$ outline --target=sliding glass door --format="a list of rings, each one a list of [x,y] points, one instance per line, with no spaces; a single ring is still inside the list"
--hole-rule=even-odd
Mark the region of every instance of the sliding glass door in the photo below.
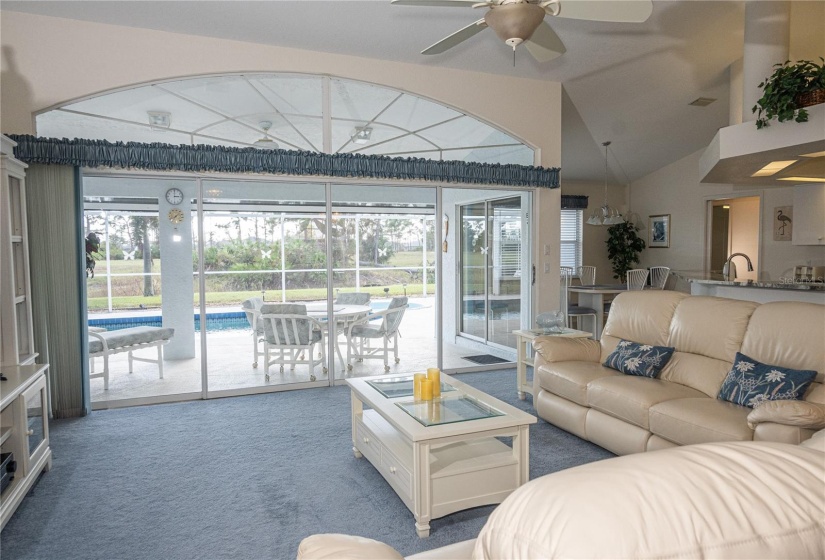
[[[521,327],[525,301],[529,300],[530,270],[528,257],[526,207],[523,200],[527,195],[520,195],[461,204],[458,208],[458,216],[460,227],[459,287],[460,291],[459,333],[469,339],[506,348],[515,348],[515,337],[512,333]]]

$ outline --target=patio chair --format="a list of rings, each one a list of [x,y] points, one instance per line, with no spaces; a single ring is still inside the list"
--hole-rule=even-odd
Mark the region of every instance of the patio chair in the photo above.
[[[654,267],[650,267],[650,272],[651,288],[654,289],[664,290],[667,280],[669,276],[670,268],[662,266],[658,266]]]
[[[264,303],[262,297],[255,297],[245,300],[242,304],[242,308],[252,329],[253,349],[254,357],[252,367],[257,369],[258,365],[258,359],[261,352],[259,345],[263,340],[264,331],[263,330],[263,324],[259,321],[260,317],[260,310]]]
[[[367,292],[340,292],[334,302],[335,304],[344,305],[369,305],[371,295]]]
[[[353,322],[347,329],[347,371],[353,371],[352,361],[353,357],[359,361],[366,359],[383,359],[385,372],[389,372],[390,368],[388,363],[389,351],[393,351],[396,364],[400,362],[398,355],[398,341],[399,327],[405,311],[408,307],[408,298],[404,296],[392,298],[387,309],[369,315]],[[382,339],[383,346],[374,348],[370,346],[370,340]],[[380,325],[371,325],[370,321],[381,319]]]
[[[639,291],[643,290],[647,282],[649,271],[646,269],[632,269],[627,271],[626,275],[627,281],[627,291]]]
[[[264,304],[260,311],[260,320],[263,326],[265,373],[266,381],[270,380],[269,368],[274,365],[280,365],[280,372],[284,374],[284,365],[289,364],[292,371],[298,363],[309,365],[310,381],[316,381],[314,373],[316,365],[321,365],[323,373],[327,375],[325,336],[322,323],[307,315],[306,304]],[[314,345],[319,345],[319,357],[315,359]]]
[[[88,345],[90,369],[89,379],[102,377],[104,381],[104,390],[108,390],[109,380],[109,356],[124,352],[128,352],[128,372],[133,373],[133,361],[153,363],[158,366],[159,379],[163,379],[163,346],[169,342],[174,336],[174,328],[140,326],[110,331],[95,327],[89,327],[88,334]],[[138,350],[156,347],[157,359],[133,356],[133,352]],[[103,357],[103,372],[95,372],[94,362],[97,357]]]

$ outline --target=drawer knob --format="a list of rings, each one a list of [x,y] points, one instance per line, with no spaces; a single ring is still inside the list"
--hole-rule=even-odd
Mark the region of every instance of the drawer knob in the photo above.
[[[369,438],[365,437],[363,437],[363,441],[365,444],[369,444],[370,442]]]
[[[391,473],[395,474],[396,472],[396,468],[393,466],[391,466],[390,469],[389,469]]]
[[[31,430],[27,430],[26,433],[27,436],[32,436],[34,434],[34,430],[33,429]]]

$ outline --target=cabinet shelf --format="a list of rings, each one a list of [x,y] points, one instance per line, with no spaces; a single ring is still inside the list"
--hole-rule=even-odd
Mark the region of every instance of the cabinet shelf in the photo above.
[[[22,303],[26,301],[26,295],[15,296],[15,304],[17,304]]]
[[[11,242],[14,243],[22,243],[23,241],[23,237],[19,235],[12,235],[11,238]]]

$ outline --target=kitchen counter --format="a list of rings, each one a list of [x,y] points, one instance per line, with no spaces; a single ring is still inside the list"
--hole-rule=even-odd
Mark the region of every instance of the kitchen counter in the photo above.
[[[795,282],[790,279],[774,280],[724,280],[720,273],[708,273],[701,271],[671,271],[671,274],[690,284],[690,293],[694,295],[704,295],[746,300],[763,303],[774,301],[801,301],[825,304],[825,283]]]

